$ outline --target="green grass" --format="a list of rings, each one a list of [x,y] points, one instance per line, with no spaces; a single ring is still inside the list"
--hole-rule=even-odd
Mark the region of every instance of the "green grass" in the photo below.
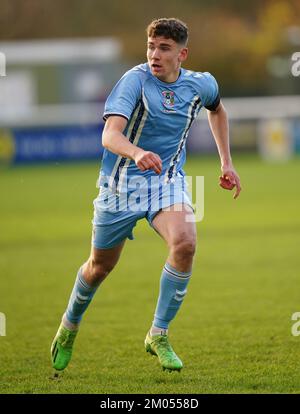
[[[0,393],[300,393],[300,337],[291,336],[291,315],[300,309],[299,285],[300,245],[299,182],[300,160],[296,159],[286,164],[267,164],[254,157],[236,156],[236,166],[241,176],[243,189],[239,199],[233,201],[231,193],[218,188],[219,165],[217,158],[192,158],[186,166],[187,175],[205,175],[205,218],[198,226],[198,248],[188,294],[178,316],[171,326],[171,343],[186,365],[182,372],[169,374],[161,370],[156,359],[144,353],[143,340],[152,320],[157,297],[160,274],[167,252],[164,243],[145,221],[140,221],[135,231],[136,240],[127,242],[119,264],[99,290],[84,318],[70,365],[60,380],[52,380],[49,348],[70,294],[77,269],[89,254],[91,230],[92,202],[97,193],[95,186],[98,170],[97,164],[57,165],[4,169],[0,171],[1,202],[0,207],[0,312],[6,313],[7,335],[0,338]]]

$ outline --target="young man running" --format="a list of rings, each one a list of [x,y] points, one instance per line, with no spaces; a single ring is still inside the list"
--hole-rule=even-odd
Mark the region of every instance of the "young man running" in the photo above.
[[[105,148],[100,175],[100,192],[94,203],[93,238],[90,258],[80,267],[71,296],[60,326],[51,346],[52,366],[57,370],[64,370],[70,361],[74,342],[83,315],[99,286],[112,270],[118,261],[126,239],[133,239],[133,229],[139,219],[146,218],[151,225],[168,244],[169,253],[161,275],[159,295],[152,325],[145,339],[145,350],[156,356],[164,369],[181,371],[183,364],[170,345],[168,335],[168,328],[182,304],[192,272],[192,266],[196,243],[196,225],[190,218],[193,213],[184,175],[183,167],[186,154],[185,145],[190,127],[203,106],[207,109],[209,123],[219,151],[222,175],[219,182],[222,187],[230,190],[235,187],[235,199],[241,190],[239,177],[233,166],[230,154],[227,114],[220,100],[217,82],[210,73],[195,72],[181,68],[188,55],[188,28],[179,19],[163,19],[154,20],[148,27],[147,62],[131,69],[117,83],[106,101],[104,115],[105,125],[101,142]],[[139,183],[139,209],[135,199],[136,183]]]

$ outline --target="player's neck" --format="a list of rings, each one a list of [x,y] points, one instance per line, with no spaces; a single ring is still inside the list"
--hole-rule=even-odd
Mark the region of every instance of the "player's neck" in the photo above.
[[[181,68],[179,67],[177,70],[165,76],[161,77],[158,76],[157,78],[161,81],[167,83],[173,83],[177,81],[179,77],[181,72]]]

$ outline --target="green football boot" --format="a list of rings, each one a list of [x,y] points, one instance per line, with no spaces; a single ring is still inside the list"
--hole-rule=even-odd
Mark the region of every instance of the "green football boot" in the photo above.
[[[73,345],[75,338],[79,330],[70,330],[64,327],[62,323],[61,324],[51,346],[51,356],[52,364],[53,368],[59,371],[64,370],[67,366],[70,360],[72,355]]]
[[[151,337],[149,331],[145,340],[145,347],[146,351],[158,357],[160,363],[163,369],[163,370],[174,371],[179,371],[183,368],[183,364],[172,348],[169,342],[167,335],[156,335]]]

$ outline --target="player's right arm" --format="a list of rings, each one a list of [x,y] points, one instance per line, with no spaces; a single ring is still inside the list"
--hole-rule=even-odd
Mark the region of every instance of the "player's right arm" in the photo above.
[[[102,136],[102,143],[103,147],[116,154],[133,160],[137,166],[141,171],[152,169],[159,175],[162,171],[162,162],[160,156],[150,151],[145,151],[137,146],[128,141],[128,139],[124,136],[123,132],[127,124],[127,119],[121,116],[111,115],[106,120]]]

